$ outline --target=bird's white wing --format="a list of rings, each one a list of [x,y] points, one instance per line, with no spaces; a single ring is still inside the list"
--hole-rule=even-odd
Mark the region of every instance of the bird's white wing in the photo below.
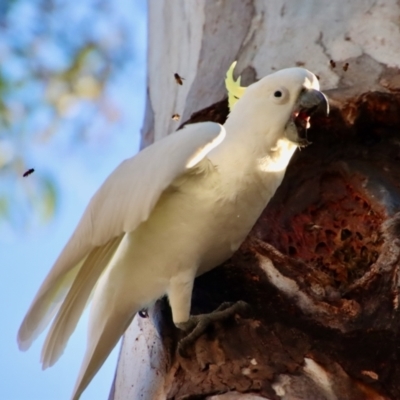
[[[200,163],[208,153],[212,149],[222,142],[225,136],[225,128],[217,123],[205,122],[190,125],[149,146],[135,156],[122,162],[107,179],[90,201],[76,229],[53,266],[39,290],[19,330],[18,341],[20,349],[26,350],[47,325],[56,313],[83,265],[88,272],[95,268],[98,277],[114,253],[123,235],[136,229],[138,225],[147,219],[162,193],[175,179]]]

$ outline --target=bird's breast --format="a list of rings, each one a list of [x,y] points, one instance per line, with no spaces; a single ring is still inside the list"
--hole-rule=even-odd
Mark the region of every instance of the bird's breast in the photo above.
[[[233,254],[244,240],[271,197],[282,179],[275,172],[259,176],[248,174],[236,174],[231,178],[215,173],[210,175],[205,179],[201,176],[192,176],[186,180],[181,180],[178,185],[165,192],[161,197],[148,220],[140,226],[135,235],[135,258],[143,252],[143,260],[149,257],[149,248],[154,256],[154,264],[165,264],[165,268],[160,265],[161,270],[172,276],[176,270],[196,265],[198,269],[198,275],[210,270],[223,262]]]
[[[221,263],[231,256],[239,247],[246,237],[282,181],[283,173],[279,172],[266,172],[251,174],[236,175],[235,179],[220,182],[220,187],[214,188],[215,192],[214,198],[210,196],[210,202],[204,201],[203,217],[207,222],[207,226],[205,229],[209,234],[211,239],[206,245],[207,249],[203,254],[203,259],[199,273],[203,273]]]

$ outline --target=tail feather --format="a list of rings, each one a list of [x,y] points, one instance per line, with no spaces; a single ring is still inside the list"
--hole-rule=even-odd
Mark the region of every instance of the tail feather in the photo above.
[[[74,390],[72,400],[78,400],[81,395],[103,364],[131,322],[139,307],[127,308],[125,315],[121,315],[121,309],[116,312],[109,312],[107,316],[104,316],[98,325],[92,326],[91,332],[86,352]]]
[[[23,351],[28,350],[34,340],[43,332],[60,308],[62,303],[68,292],[86,258],[85,258],[74,267],[70,269],[68,273],[58,279],[58,280],[51,288],[43,293],[39,290],[39,295],[35,298],[19,329],[17,338],[19,349]]]
[[[41,360],[43,369],[52,366],[59,358],[62,354],[71,335],[75,329],[78,322],[87,304],[94,287],[103,271],[110,261],[124,235],[122,235],[110,241],[105,245],[92,250],[80,269],[55,319],[47,336],[42,352],[42,356]]]
[[[67,243],[41,286],[30,307],[22,323],[18,333],[18,345],[21,350],[27,350],[35,339],[40,335],[50,322],[59,309],[87,256],[94,247],[91,243],[91,225],[85,221],[89,218],[84,216],[79,225]]]

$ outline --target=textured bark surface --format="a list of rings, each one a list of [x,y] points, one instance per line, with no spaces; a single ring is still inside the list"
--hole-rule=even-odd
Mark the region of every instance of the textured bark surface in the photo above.
[[[181,333],[173,327],[166,300],[160,300],[147,319],[136,318],[126,334],[111,399],[206,399],[213,400],[306,399],[325,400],[400,399],[399,300],[400,222],[400,61],[395,43],[400,43],[400,5],[393,1],[355,1],[345,4],[326,1],[228,1],[187,3],[183,0],[167,1],[150,5],[149,106],[143,132],[144,144],[165,135],[185,122],[211,120],[223,123],[228,112],[223,89],[223,77],[230,63],[236,59],[245,85],[282,66],[303,65],[318,74],[333,107],[329,118],[313,119],[309,137],[311,145],[295,154],[280,188],[237,253],[226,263],[196,280],[192,304],[192,314],[210,312],[225,301],[246,300],[252,307],[251,315],[239,316],[212,326],[189,350],[190,358],[181,358],[175,349]],[[173,80],[173,72],[178,72],[186,79],[181,87]],[[164,48],[162,57],[168,67],[162,69],[156,52]],[[182,116],[179,122],[170,120],[174,112]],[[180,51],[173,52],[177,43],[181,43]]]

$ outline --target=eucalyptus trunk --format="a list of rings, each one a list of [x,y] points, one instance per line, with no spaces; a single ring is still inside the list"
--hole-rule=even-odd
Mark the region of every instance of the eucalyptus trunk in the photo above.
[[[192,314],[209,312],[225,301],[244,300],[251,305],[252,313],[213,325],[189,350],[190,357],[184,359],[175,351],[181,333],[173,326],[166,300],[160,300],[149,312],[149,318],[136,317],[125,334],[110,400],[219,399],[328,399],[400,399],[399,327],[400,243],[400,3],[393,0],[355,0],[349,1],[311,0],[290,1],[278,0],[149,0],[148,88],[147,107],[141,142],[145,146],[174,131],[183,123],[209,120],[224,123],[228,113],[224,77],[232,61],[239,60],[235,71],[245,86],[276,70],[300,65],[318,75],[322,89],[330,98],[331,112],[328,118],[313,119],[308,138],[313,144],[295,154],[280,188],[237,253],[222,265],[196,280],[192,304]],[[180,86],[173,77],[176,72],[184,79]]]

